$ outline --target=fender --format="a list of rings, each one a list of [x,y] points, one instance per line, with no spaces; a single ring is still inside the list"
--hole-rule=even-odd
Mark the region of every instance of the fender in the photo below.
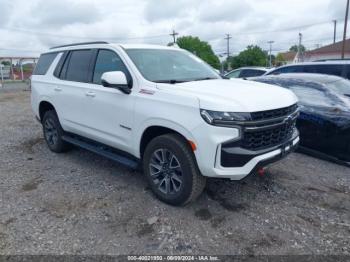
[[[143,122],[134,133],[135,137],[133,148],[133,153],[136,157],[140,158],[140,149],[141,139],[143,134],[146,129],[152,126],[159,126],[171,129],[177,132],[183,136],[188,140],[190,140],[196,143],[196,142],[193,136],[190,131],[189,131],[183,126],[176,122],[174,122],[168,119],[156,118],[150,118]]]

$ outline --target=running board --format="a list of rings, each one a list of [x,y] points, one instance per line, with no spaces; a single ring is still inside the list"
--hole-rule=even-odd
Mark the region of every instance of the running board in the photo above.
[[[61,137],[65,141],[69,143],[87,150],[102,156],[119,163],[133,169],[137,169],[139,166],[139,162],[136,158],[132,157],[129,157],[125,156],[118,152],[119,151],[108,146],[101,144],[97,142],[86,139],[80,137],[65,135]]]

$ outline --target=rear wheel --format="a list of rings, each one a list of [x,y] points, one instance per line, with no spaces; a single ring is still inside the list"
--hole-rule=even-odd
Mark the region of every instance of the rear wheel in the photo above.
[[[149,184],[155,195],[161,200],[172,205],[183,205],[194,200],[200,195],[204,188],[206,183],[206,178],[200,174],[194,155],[186,141],[181,136],[174,134],[167,134],[155,138],[147,145],[143,159],[143,168]]]
[[[52,110],[45,112],[44,116],[42,120],[43,131],[45,140],[50,150],[54,152],[59,153],[67,151],[70,147],[70,144],[69,144],[62,139],[64,132],[59,122],[56,112]]]

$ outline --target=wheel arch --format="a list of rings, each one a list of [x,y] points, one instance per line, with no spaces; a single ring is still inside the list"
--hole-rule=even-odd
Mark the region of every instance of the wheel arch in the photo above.
[[[42,122],[43,117],[45,113],[46,112],[50,110],[54,110],[56,113],[56,110],[54,106],[51,102],[44,100],[39,103],[39,117]]]
[[[139,139],[139,143],[137,143],[137,153],[139,158],[142,158],[145,149],[148,143],[153,139],[158,136],[170,133],[178,134],[180,136],[186,141],[188,141],[190,147],[192,146],[190,142],[190,141],[194,143],[196,143],[195,142],[191,134],[187,130],[182,127],[177,125],[177,124],[170,122],[165,125],[164,123],[160,123],[156,121],[156,122],[153,123],[146,126],[141,130],[143,130],[140,134]]]

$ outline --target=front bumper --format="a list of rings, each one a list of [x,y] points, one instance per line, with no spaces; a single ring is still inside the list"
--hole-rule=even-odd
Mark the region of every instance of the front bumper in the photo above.
[[[262,150],[254,151],[247,150],[240,147],[222,148],[222,143],[217,147],[216,152],[214,166],[209,168],[207,163],[199,167],[204,176],[220,178],[228,178],[234,180],[239,180],[250,174],[260,168],[280,160],[296,149],[300,139],[298,131],[297,132],[296,128],[291,138],[278,145]]]

